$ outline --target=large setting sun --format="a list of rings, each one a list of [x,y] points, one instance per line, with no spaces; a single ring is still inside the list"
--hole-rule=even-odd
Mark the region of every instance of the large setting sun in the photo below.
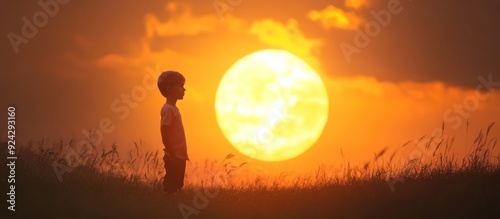
[[[243,57],[231,66],[220,82],[216,95],[215,105],[218,123],[225,136],[237,150],[246,155],[259,160],[268,161],[279,161],[293,158],[301,154],[314,144],[321,134],[328,117],[328,98],[326,90],[320,77],[307,63],[289,52],[282,50],[262,50]]]

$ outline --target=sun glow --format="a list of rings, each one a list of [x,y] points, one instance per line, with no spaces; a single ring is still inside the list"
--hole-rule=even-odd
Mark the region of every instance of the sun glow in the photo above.
[[[305,62],[289,52],[281,50],[262,50],[243,57],[230,67],[220,82],[216,96],[215,104],[217,120],[224,135],[237,150],[244,154],[253,158],[265,161],[279,161],[293,158],[303,153],[314,144],[321,134],[328,117],[328,98],[325,86],[317,73]]]

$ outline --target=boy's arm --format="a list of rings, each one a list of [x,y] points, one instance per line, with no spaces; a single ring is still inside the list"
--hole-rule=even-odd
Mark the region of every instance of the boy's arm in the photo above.
[[[170,149],[168,136],[167,131],[169,127],[170,126],[165,125],[161,125],[161,130],[162,142],[165,148],[165,149],[169,155],[173,155],[170,153]]]

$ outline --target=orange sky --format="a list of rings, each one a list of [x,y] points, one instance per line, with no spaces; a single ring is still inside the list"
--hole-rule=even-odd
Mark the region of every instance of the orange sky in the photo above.
[[[92,1],[88,3],[74,2],[59,6],[59,10],[27,43],[13,46],[8,37],[2,41],[3,73],[0,87],[2,108],[14,103],[18,108],[19,119],[19,138],[25,141],[42,137],[83,139],[82,130],[98,127],[101,121],[111,121],[114,131],[102,135],[105,144],[116,142],[125,151],[133,147],[133,141],[142,141],[146,150],[162,149],[158,124],[160,108],[164,101],[154,85],[158,72],[171,69],[181,71],[187,78],[185,99],[177,104],[182,112],[189,147],[188,151],[193,162],[200,162],[207,158],[220,160],[229,153],[239,154],[224,137],[215,119],[214,102],[217,85],[227,69],[240,58],[255,51],[272,48],[287,50],[309,63],[319,73],[327,88],[330,103],[329,118],[320,140],[301,156],[284,162],[270,163],[255,161],[251,165],[289,169],[298,171],[309,170],[322,163],[337,165],[342,163],[341,148],[346,159],[356,163],[372,159],[374,153],[387,146],[392,149],[440,129],[443,121],[448,134],[457,136],[456,146],[459,153],[465,147],[465,121],[470,120],[470,137],[499,119],[500,101],[498,66],[493,55],[500,47],[495,38],[487,34],[490,19],[474,16],[479,8],[456,4],[446,12],[436,10],[445,8],[444,4],[427,2],[350,0],[342,1],[301,1],[294,4],[275,2],[241,0],[226,4],[233,9],[223,12],[217,10],[210,1],[153,1],[141,4],[124,0],[122,5]],[[31,18],[41,7],[32,2],[21,2],[3,15],[4,33],[22,34],[23,16]],[[390,22],[368,38],[368,45],[356,46],[356,35],[375,19],[370,11],[381,13],[382,9],[392,13]],[[459,25],[445,25],[468,7],[470,19]],[[347,55],[342,49],[342,43],[356,47],[360,51]],[[425,19],[418,16],[423,12],[430,14]],[[494,81],[486,89],[484,80]],[[500,138],[497,126],[492,133]]]

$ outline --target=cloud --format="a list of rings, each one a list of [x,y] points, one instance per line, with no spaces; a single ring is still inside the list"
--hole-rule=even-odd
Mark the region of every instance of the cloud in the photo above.
[[[108,54],[98,59],[97,64],[98,67],[110,69],[115,70],[119,70],[120,68],[120,66],[125,66],[126,64],[126,59],[123,55],[112,53],[113,54]]]
[[[317,10],[313,10],[308,13],[308,18],[313,21],[318,22],[326,29],[338,28],[339,29],[347,29],[352,30],[357,28],[362,22],[362,18],[358,16],[355,12],[347,12],[337,7],[329,5],[324,9],[319,11]]]
[[[169,66],[178,68],[184,65],[188,65],[195,60],[192,57],[182,54],[169,48],[165,48],[157,51],[153,51],[149,43],[146,39],[143,39],[139,47],[134,48],[127,54],[111,53],[103,56],[98,59],[96,63],[98,67],[109,69],[118,72],[133,72],[138,69],[142,69],[149,65],[154,65],[160,63],[168,64]]]
[[[151,50],[148,42],[143,38],[140,44],[139,42],[139,46],[135,45],[138,42],[134,42],[134,45],[127,45],[130,49],[128,53],[124,54],[120,53],[109,53],[98,58],[95,64],[97,67],[110,70],[116,72],[133,72],[138,68],[142,68],[149,63],[145,60],[151,56]]]
[[[244,22],[240,19],[238,19],[230,15],[225,16],[224,21],[220,20],[215,14],[211,14],[202,16],[194,16],[191,12],[191,8],[187,5],[180,5],[174,2],[169,2],[167,5],[166,10],[170,16],[168,20],[161,22],[156,15],[150,13],[145,16],[146,34],[147,38],[152,38],[156,36],[167,36],[165,37],[183,35],[195,35],[207,32],[214,32],[217,28],[224,27],[230,30],[236,30],[240,29],[244,26]]]
[[[328,6],[322,10],[312,10],[308,12],[308,18],[313,21],[318,22],[327,30],[334,28],[341,29],[349,30],[353,30],[357,28],[364,22],[362,18],[355,12],[361,8],[366,7],[370,4],[370,0],[345,0],[344,4],[346,8],[354,9],[350,11],[343,10],[342,8],[331,5]]]
[[[293,19],[289,19],[287,23],[283,24],[270,19],[266,19],[254,22],[250,28],[249,33],[255,35],[263,43],[286,50],[308,59],[307,61],[312,64],[317,64],[317,61],[313,54],[314,49],[322,44],[320,40],[316,39],[310,39],[305,36],[299,28],[297,21]]]

